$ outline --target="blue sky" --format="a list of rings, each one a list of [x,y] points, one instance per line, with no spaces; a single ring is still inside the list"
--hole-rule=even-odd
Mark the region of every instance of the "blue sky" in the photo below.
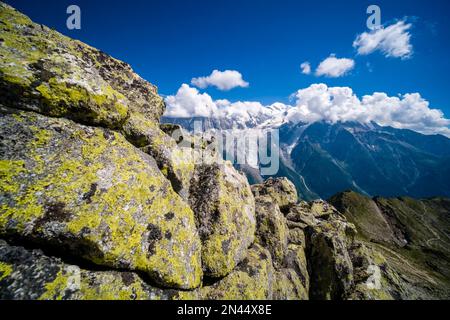
[[[445,0],[413,1],[324,1],[207,0],[177,1],[173,0],[143,1],[51,1],[8,0],[7,2],[31,17],[34,21],[45,24],[71,37],[79,39],[129,63],[143,77],[158,86],[161,94],[168,95],[174,94],[182,83],[190,83],[192,78],[209,75],[214,70],[238,70],[249,84],[249,88],[237,88],[224,92],[211,87],[206,90],[214,99],[245,100],[256,100],[266,104],[278,101],[287,102],[289,95],[301,88],[305,88],[314,83],[324,83],[330,86],[350,86],[358,96],[378,92],[384,92],[391,96],[399,94],[419,92],[421,96],[430,102],[431,107],[441,109],[450,119],[450,102],[449,98],[450,80],[450,23],[447,18],[450,13],[450,2]],[[382,23],[387,25],[405,17],[412,26],[410,30],[413,53],[409,59],[387,57],[379,52],[364,56],[358,55],[352,44],[357,35],[367,31],[366,22],[367,18],[366,9],[371,3],[381,7]],[[308,60],[314,68],[332,53],[341,58],[354,59],[355,67],[346,75],[338,78],[318,77],[301,73],[300,64]],[[71,4],[78,4],[82,11],[82,30],[71,30],[66,29],[66,7]]]

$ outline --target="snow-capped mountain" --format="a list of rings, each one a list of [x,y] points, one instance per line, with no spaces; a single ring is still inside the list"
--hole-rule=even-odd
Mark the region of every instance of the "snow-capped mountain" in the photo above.
[[[285,176],[294,181],[301,197],[305,199],[327,198],[338,192],[349,189],[371,196],[410,196],[415,197],[450,196],[450,139],[441,135],[425,135],[410,130],[379,126],[375,123],[343,122],[332,123],[323,121],[308,123],[292,121],[289,108],[280,104],[271,106],[265,113],[258,112],[254,118],[248,113],[240,117],[233,113],[233,117],[225,115],[217,118],[200,117],[194,118],[163,118],[162,122],[178,124],[188,130],[193,131],[195,121],[201,121],[204,130],[220,131],[233,129],[234,135],[242,135],[250,130],[264,133],[276,129],[279,135],[280,157],[279,169],[274,176]],[[236,164],[237,167],[246,173],[252,183],[268,177],[257,172],[254,163]],[[255,159],[254,154],[245,157]]]

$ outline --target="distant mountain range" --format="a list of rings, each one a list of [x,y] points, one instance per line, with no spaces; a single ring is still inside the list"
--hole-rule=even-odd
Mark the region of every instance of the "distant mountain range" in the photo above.
[[[374,123],[363,124],[356,122],[335,123],[317,122],[307,124],[288,121],[287,111],[275,108],[257,117],[235,118],[163,118],[162,122],[179,124],[188,131],[192,131],[194,120],[201,120],[205,130],[224,130],[234,128],[238,130],[258,129],[262,131],[279,129],[281,154],[280,168],[276,176],[285,176],[295,183],[300,197],[307,200],[320,198],[326,199],[343,190],[352,190],[370,196],[382,196],[386,197],[407,196],[418,198],[437,196],[450,197],[450,139],[441,135],[425,135],[409,130],[380,126]],[[259,170],[250,165],[236,165],[240,170],[244,171],[251,182],[256,183],[268,177],[259,175]]]

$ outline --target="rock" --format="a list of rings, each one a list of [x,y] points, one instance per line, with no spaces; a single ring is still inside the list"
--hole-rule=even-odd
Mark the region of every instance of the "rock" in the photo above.
[[[290,207],[297,203],[298,199],[297,192],[295,187],[293,183],[286,178],[270,178],[262,184],[252,186],[252,190],[255,196],[256,197],[266,195],[270,196],[273,200],[280,207],[281,211],[288,211]]]
[[[276,272],[274,284],[273,300],[309,300],[307,288],[305,288],[300,279],[296,273],[293,269],[283,269]]]
[[[221,280],[214,284],[200,289],[198,295],[201,299],[214,300],[261,300],[272,299],[272,284],[274,280],[274,271],[271,260],[270,253],[259,245],[255,244],[248,250],[245,258],[231,273]],[[179,297],[193,297],[185,294]]]
[[[309,211],[313,216],[318,218],[327,219],[330,215],[334,214],[338,214],[338,211],[331,205],[325,201],[321,200],[315,200],[311,202],[310,201],[309,206],[310,207]]]
[[[173,188],[184,200],[188,199],[190,183],[194,173],[195,159],[195,150],[189,145],[186,147],[180,147],[175,139],[163,132],[157,124],[145,118],[142,115],[136,114],[130,116],[124,124],[122,131],[127,140],[155,159],[160,170],[171,183]]]
[[[61,259],[45,256],[41,250],[27,250],[22,247],[9,246],[5,241],[0,240],[0,300],[135,300],[168,299],[171,294],[169,290],[164,290],[152,287],[147,284],[137,275],[131,272],[103,271],[91,271],[83,269],[75,265],[64,263]]]
[[[309,300],[309,276],[306,257],[304,248],[298,245],[289,244],[283,263],[283,267],[279,268],[276,273],[276,278],[274,284],[274,299],[281,300]]]
[[[2,91],[0,103],[12,107],[36,112],[55,117],[63,117],[87,124],[98,125],[113,129],[121,128],[126,119],[133,114],[138,114],[156,123],[163,113],[165,108],[163,100],[157,93],[157,89],[132,71],[129,65],[113,58],[100,51],[78,41],[70,39],[51,29],[34,23],[27,17],[4,3],[0,3],[0,31],[2,38],[0,49],[0,87]]]
[[[311,273],[310,274],[311,283],[310,290],[310,298],[321,300],[325,299],[330,300],[343,299],[346,293],[353,285],[353,266],[347,248],[348,242],[346,232],[347,226],[344,222],[338,221],[324,221],[315,226],[310,226],[306,229],[308,262]]]
[[[191,186],[189,202],[196,215],[197,226],[202,243],[202,260],[204,273],[211,277],[222,277],[228,274],[246,256],[247,250],[254,240],[256,222],[255,217],[255,203],[250,187],[245,177],[237,172],[228,161],[210,164],[200,164],[195,169],[195,174]]]
[[[130,66],[78,41],[72,40],[44,26],[38,25],[0,1],[0,299],[109,299],[414,299],[448,298],[448,223],[449,201],[441,198],[418,200],[402,197],[391,199],[365,197],[352,192],[346,192],[327,201],[299,202],[294,185],[285,178],[272,178],[250,188],[247,179],[235,170],[230,163],[220,160],[215,141],[209,135],[188,134],[175,125],[161,125],[158,120],[164,111],[164,103],[156,88],[135,74]]]
[[[173,190],[170,184],[159,171],[154,160],[131,145],[120,134],[105,129],[88,127],[76,124],[69,120],[50,118],[28,112],[0,115],[0,152],[2,156],[0,163],[0,174],[2,181],[0,188],[0,237],[12,236],[53,247],[104,266],[144,271],[158,283],[164,286],[188,289],[198,286],[201,280],[200,245],[193,212]]]
[[[273,261],[275,265],[280,265],[283,263],[285,254],[287,251],[288,239],[289,231],[286,223],[286,219],[280,211],[277,205],[273,202],[271,197],[267,196],[260,196],[255,198],[256,210],[256,219],[257,223],[256,234],[257,242],[261,244],[263,247],[268,249],[272,256]]]
[[[4,93],[0,97],[0,103],[12,107],[36,112],[53,117],[63,117],[85,124],[105,127],[122,132],[127,139],[137,147],[145,147],[145,151],[155,158],[158,165],[167,178],[171,181],[176,192],[186,199],[193,170],[192,160],[185,157],[182,150],[178,149],[176,143],[159,128],[159,120],[165,109],[164,101],[157,93],[157,88],[135,74],[129,65],[113,58],[83,43],[68,38],[51,29],[36,24],[6,4],[0,3],[2,24],[0,25],[3,41],[0,46],[0,87]]]
[[[305,289],[305,292],[308,293],[310,284],[308,268],[307,260],[305,250],[306,249],[301,246],[293,244],[289,244],[287,252],[285,257],[284,264],[285,267],[291,269],[295,272],[297,276],[300,280],[302,285]]]
[[[306,246],[306,243],[305,236],[304,232],[302,228],[295,227],[295,228],[289,230],[288,238],[288,242],[294,244],[301,246],[303,248],[307,247]]]

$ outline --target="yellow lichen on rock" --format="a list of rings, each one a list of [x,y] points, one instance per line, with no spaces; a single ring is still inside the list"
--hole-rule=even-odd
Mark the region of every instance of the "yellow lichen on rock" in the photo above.
[[[1,116],[2,130],[13,130],[21,139],[19,147],[23,149],[20,153],[10,149],[4,150],[6,158],[2,163],[2,167],[17,167],[18,161],[23,167],[15,174],[11,184],[4,188],[6,195],[1,202],[0,231],[3,236],[14,232],[24,238],[38,239],[49,244],[66,247],[71,253],[103,265],[145,271],[158,282],[166,286],[189,288],[199,286],[201,279],[200,245],[192,211],[172,189],[169,183],[159,171],[153,159],[136,149],[119,134],[114,132],[80,126],[68,120],[51,119],[36,115],[31,120],[27,113],[22,113],[22,121],[16,121],[17,116]]]
[[[190,203],[196,215],[197,225],[202,242],[202,262],[205,273],[212,277],[222,277],[229,273],[245,256],[247,249],[253,242],[256,227],[254,199],[246,179],[233,168],[229,162],[209,165],[205,164],[197,165],[190,191]]]

